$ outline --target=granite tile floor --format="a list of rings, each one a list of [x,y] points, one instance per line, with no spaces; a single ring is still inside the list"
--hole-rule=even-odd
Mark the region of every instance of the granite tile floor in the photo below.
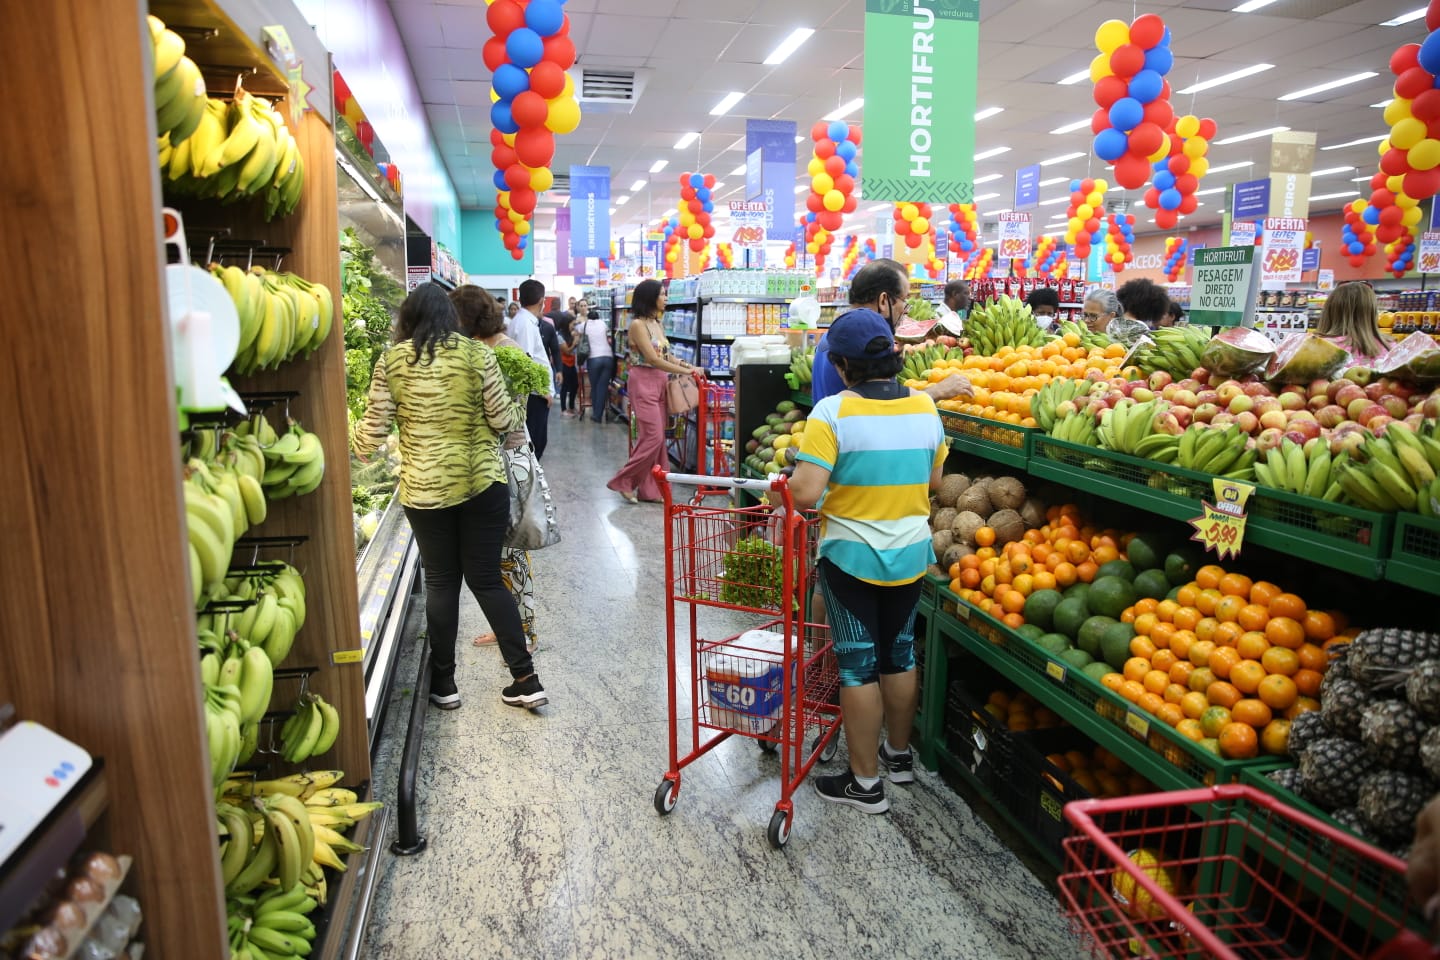
[[[552,703],[534,714],[504,706],[498,696],[507,676],[496,650],[467,644],[486,624],[471,596],[461,600],[460,710],[428,712],[418,814],[430,848],[414,858],[385,856],[362,956],[376,960],[519,958],[594,960],[777,958],[1075,958],[1084,954],[1059,912],[1055,896],[940,777],[920,771],[914,786],[888,788],[893,810],[881,817],[820,802],[806,783],[796,794],[793,834],[784,851],[771,850],[764,833],[779,793],[779,762],[748,739],[732,739],[684,771],[681,798],[669,817],[657,816],[651,800],[668,762],[662,507],[627,504],[603,486],[627,454],[624,429],[564,419],[554,414],[544,466],[564,519],[565,542],[534,554],[541,646],[535,661]],[[412,619],[375,770],[378,797],[393,801],[424,612]],[[827,769],[844,769],[844,744]]]

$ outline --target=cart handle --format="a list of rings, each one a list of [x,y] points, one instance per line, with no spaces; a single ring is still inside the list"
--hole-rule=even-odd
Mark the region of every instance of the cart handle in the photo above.
[[[782,479],[764,480],[748,478],[726,477],[671,473],[661,474],[657,467],[656,474],[671,484],[682,484],[707,487],[770,491],[781,490],[783,483]]]

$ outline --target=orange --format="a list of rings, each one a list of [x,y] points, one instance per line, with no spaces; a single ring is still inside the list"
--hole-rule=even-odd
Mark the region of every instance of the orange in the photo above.
[[[1071,540],[1065,548],[1066,559],[1077,566],[1087,561],[1090,556],[1090,550],[1085,544],[1077,540]]]
[[[1216,618],[1212,617],[1205,617],[1195,626],[1194,630],[1199,640],[1206,641],[1214,641],[1216,632],[1220,624]]]
[[[1143,680],[1151,670],[1151,664],[1149,660],[1138,656],[1128,658],[1123,667],[1123,673],[1126,680],[1138,682]]]
[[[1268,581],[1261,580],[1254,583],[1250,590],[1250,603],[1268,607],[1271,601],[1283,592],[1280,587]]]
[[[1184,718],[1181,708],[1174,702],[1167,702],[1162,704],[1155,712],[1157,717],[1171,727],[1177,726]]]
[[[1247,605],[1241,597],[1234,595],[1224,595],[1216,605],[1214,616],[1218,621],[1237,622],[1239,612]]]
[[[1232,714],[1235,721],[1247,724],[1257,729],[1262,728],[1273,720],[1271,708],[1261,700],[1248,698],[1237,702],[1232,709]]]
[[[1246,631],[1259,631],[1263,630],[1270,617],[1270,613],[1267,607],[1254,603],[1243,605],[1235,619]]]
[[[1217,589],[1208,588],[1202,590],[1195,600],[1195,608],[1204,616],[1213,616],[1218,605],[1223,596]]]
[[[1209,685],[1205,691],[1207,699],[1212,705],[1227,708],[1232,707],[1242,699],[1241,693],[1236,687],[1229,683],[1217,680]]]
[[[1266,637],[1272,644],[1292,649],[1297,649],[1302,646],[1305,641],[1305,636],[1303,628],[1299,622],[1287,616],[1274,616],[1267,624],[1265,630]]]
[[[1143,658],[1148,661],[1152,660],[1154,655],[1157,651],[1155,646],[1151,640],[1147,637],[1137,635],[1131,639],[1130,646],[1130,652],[1133,657]]]
[[[1034,591],[1034,579],[1029,574],[1021,573],[1013,579],[1012,584],[1013,588],[1023,596],[1027,597]]]
[[[1138,614],[1154,613],[1158,607],[1159,601],[1153,598],[1146,597],[1139,599],[1134,606]]]
[[[970,554],[961,558],[959,562],[961,569],[970,569],[979,567],[981,560],[976,554]]]
[[[1220,592],[1225,595],[1240,598],[1243,602],[1248,601],[1253,583],[1249,577],[1238,573],[1228,573],[1223,576],[1218,585]]]
[[[979,572],[982,577],[994,577],[999,563],[998,559],[992,557],[983,560],[978,567]]]
[[[1167,623],[1173,622],[1174,614],[1180,609],[1181,605],[1176,600],[1166,599],[1159,602],[1156,606],[1155,612],[1158,620]]]
[[[1017,575],[1029,574],[1033,568],[1033,562],[1030,556],[1017,550],[1014,554],[1011,560],[1012,571]]]
[[[1283,757],[1287,752],[1291,721],[1283,719],[1275,719],[1265,726],[1260,735],[1260,745],[1264,753]]]
[[[1101,679],[1101,683],[1105,688],[1114,692],[1118,692],[1121,686],[1125,681],[1124,674],[1113,672],[1104,675]]]
[[[1163,694],[1170,683],[1168,673],[1160,670],[1152,669],[1144,675],[1142,682],[1148,692],[1158,695]]]
[[[961,571],[959,581],[962,586],[968,589],[972,589],[977,588],[980,584],[982,579],[978,569],[965,569]]]
[[[1258,697],[1267,705],[1277,711],[1282,711],[1287,709],[1297,701],[1299,694],[1297,685],[1292,678],[1278,674],[1269,674],[1261,683],[1257,692]]]
[[[1297,621],[1303,619],[1308,608],[1302,598],[1292,593],[1282,593],[1272,599],[1269,605],[1271,615],[1275,617],[1286,617]]]
[[[1181,701],[1181,706],[1185,716],[1194,719],[1198,719],[1210,705],[1208,700],[1203,692],[1191,691],[1184,695]]]
[[[1164,700],[1157,694],[1146,692],[1139,697],[1136,702],[1137,707],[1144,711],[1153,715],[1158,714],[1159,710],[1165,706]]]
[[[1189,692],[1187,687],[1178,683],[1171,682],[1166,687],[1162,695],[1163,699],[1170,704],[1178,704],[1182,703],[1183,699]]]
[[[1035,590],[1054,590],[1058,582],[1051,572],[1042,570],[1035,573],[1033,577],[1034,587]]]
[[[1308,610],[1301,621],[1306,637],[1311,641],[1322,642],[1336,636],[1336,624],[1334,618],[1328,613],[1320,611]]]
[[[994,529],[988,526],[983,526],[974,533],[976,543],[978,546],[985,547],[992,546],[996,540],[996,533]]]
[[[1177,629],[1172,623],[1164,622],[1157,622],[1148,635],[1158,649],[1172,648],[1172,638],[1177,633]]]
[[[1121,623],[1129,623],[1133,624],[1137,615],[1134,607],[1130,606],[1123,610],[1120,619]]]
[[[1206,737],[1217,737],[1222,729],[1233,721],[1229,709],[1219,706],[1208,707],[1199,719],[1200,725]]]
[[[1154,628],[1159,622],[1155,613],[1151,612],[1138,614],[1133,621],[1136,633],[1140,635],[1149,636]]]
[[[1168,675],[1175,663],[1179,662],[1179,658],[1171,651],[1166,649],[1164,650],[1155,650],[1150,657],[1153,667],[1157,670],[1165,671]]]
[[[1248,695],[1255,694],[1266,677],[1265,668],[1258,662],[1251,660],[1244,660],[1237,664],[1231,671],[1230,680],[1240,691]]]
[[[1238,623],[1226,622],[1220,624],[1215,633],[1214,640],[1220,646],[1236,647],[1239,638],[1245,632]]]
[[[1178,629],[1193,631],[1204,616],[1196,607],[1182,607],[1175,612],[1172,622]]]
[[[1180,722],[1176,727],[1177,731],[1189,739],[1197,742],[1205,738],[1204,730],[1197,718],[1189,718]]]
[[[1202,590],[1216,588],[1226,573],[1219,565],[1210,564],[1201,567],[1197,572],[1195,581]]]
[[[1299,664],[1301,668],[1322,672],[1329,666],[1329,656],[1323,648],[1313,643],[1306,642],[1296,651]]]
[[[1115,560],[1119,558],[1119,552],[1114,545],[1104,544],[1096,547],[1092,552],[1091,557],[1098,564],[1104,564]]]
[[[1196,583],[1193,582],[1179,588],[1174,599],[1181,606],[1190,606],[1194,604],[1195,600],[1198,596],[1200,589]]]
[[[1001,559],[997,564],[995,571],[995,578],[997,583],[1009,585],[1012,582],[1014,575],[1012,567],[1007,559]]]
[[[1324,676],[1318,671],[1302,668],[1292,676],[1298,692],[1301,696],[1313,698],[1318,696],[1320,686]]]
[[[1063,753],[1054,753],[1046,756],[1045,760],[1063,772],[1069,773],[1071,769],[1068,759]]]
[[[1196,668],[1188,660],[1178,660],[1170,669],[1169,674],[1172,681],[1187,687],[1190,676]]]
[[[1209,660],[1216,648],[1213,642],[1201,641],[1195,641],[1189,645],[1189,660],[1198,667],[1205,667],[1209,665]]]
[[[1057,564],[1053,570],[1056,584],[1061,587],[1067,587],[1075,583],[1078,575],[1076,568],[1072,563],[1063,560]]]
[[[1303,713],[1318,710],[1320,706],[1319,700],[1308,696],[1302,696],[1297,699],[1293,705],[1286,710],[1284,715],[1286,719],[1293,720]]]
[[[1234,648],[1224,647],[1213,648],[1209,655],[1207,664],[1214,674],[1221,679],[1229,679],[1232,670],[1242,659],[1239,654]]]
[[[1282,675],[1286,677],[1293,677],[1300,668],[1299,658],[1296,652],[1282,647],[1271,647],[1264,651],[1259,659],[1268,674]]]
[[[1221,755],[1226,758],[1237,759],[1255,757],[1258,753],[1258,737],[1254,728],[1244,723],[1229,723],[1220,730],[1218,737]]]
[[[1026,596],[1017,589],[1012,589],[1005,594],[1002,601],[1002,605],[1007,614],[1020,614],[1023,609],[1025,604]]]
[[[1018,613],[1006,613],[1001,619],[1004,624],[1013,629],[1017,629],[1025,624],[1023,616]],[[1010,596],[1014,595],[1013,591]]]
[[[1235,648],[1243,659],[1261,661],[1267,652],[1273,649],[1283,650],[1285,648],[1273,648],[1261,633],[1252,631],[1242,634],[1237,640]]]
[[[1081,582],[1090,583],[1094,581],[1099,567],[1093,561],[1085,561],[1077,566],[1077,574],[1078,578]]]
[[[993,547],[986,547],[977,550],[975,555],[982,561],[994,559],[997,559],[997,553]]]
[[[1189,651],[1196,638],[1192,631],[1173,628],[1173,625],[1165,625],[1173,631],[1169,636],[1169,647],[1180,659],[1188,659]],[[1152,638],[1159,646],[1159,638],[1152,634]]]

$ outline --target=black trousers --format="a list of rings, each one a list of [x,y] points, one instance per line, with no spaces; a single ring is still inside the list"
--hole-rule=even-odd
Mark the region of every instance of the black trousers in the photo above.
[[[579,386],[578,370],[576,366],[562,366],[561,373],[560,402],[562,411],[575,412]]]
[[[425,510],[406,507],[405,512],[418,543],[425,575],[427,620],[433,670],[440,675],[454,676],[461,582],[468,585],[497,637],[498,647],[513,677],[519,679],[534,672],[516,602],[501,580],[501,550],[509,522],[509,486],[498,482],[464,503],[452,507]]]
[[[546,397],[538,394],[530,394],[527,400],[527,426],[537,459],[542,458],[548,442],[548,420],[550,408]]]

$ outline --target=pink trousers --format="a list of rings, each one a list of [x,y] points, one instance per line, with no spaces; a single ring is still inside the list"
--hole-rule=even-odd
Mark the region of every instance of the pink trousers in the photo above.
[[[656,368],[631,365],[629,369],[626,390],[629,403],[637,422],[637,440],[629,459],[607,485],[609,489],[622,493],[636,492],[640,499],[660,499],[661,492],[652,475],[652,468],[658,466],[668,471],[669,465],[665,436],[669,418],[666,391],[668,374]]]

